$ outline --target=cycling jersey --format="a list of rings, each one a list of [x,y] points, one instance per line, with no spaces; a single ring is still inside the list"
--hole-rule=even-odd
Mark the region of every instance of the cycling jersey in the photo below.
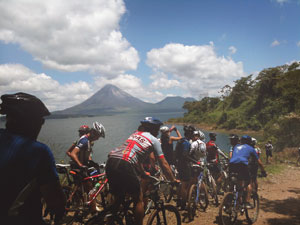
[[[211,140],[210,141],[206,143],[207,159],[208,162],[218,162],[219,158],[218,152],[218,148],[216,144],[215,145],[215,141]]]
[[[27,224],[42,224],[42,214],[41,195],[39,186],[58,181],[58,175],[56,171],[54,158],[50,149],[46,145],[26,137],[15,135],[4,129],[0,129],[0,175],[1,179],[0,192],[1,205],[0,203],[0,218],[1,224],[10,224],[5,222],[6,219],[11,221],[7,216],[8,210],[22,189],[35,178],[37,179],[37,186],[31,193],[26,200],[24,204],[20,209],[18,218],[19,220],[18,225]]]
[[[192,141],[191,147],[190,154],[195,160],[203,162],[205,161],[206,151],[206,144],[202,141],[198,139],[199,140],[197,140],[193,142]]]
[[[247,165],[250,157],[252,154],[257,160],[258,158],[258,156],[256,152],[253,147],[247,144],[239,144],[234,147],[233,152],[232,158],[230,159],[230,163],[236,164],[237,163],[241,163]]]
[[[138,131],[138,132],[133,133],[126,141],[123,145],[113,150],[109,153],[109,158],[118,158],[128,162],[132,164],[137,165],[138,163],[142,163],[148,158],[150,153],[153,152],[159,157],[164,157],[164,155],[162,151],[161,144],[156,137],[155,137],[148,132],[142,132]]]
[[[87,136],[85,135],[83,135],[79,140],[76,145],[79,149],[78,159],[82,164],[87,166],[88,164],[89,158],[91,154],[91,147],[90,142]]]

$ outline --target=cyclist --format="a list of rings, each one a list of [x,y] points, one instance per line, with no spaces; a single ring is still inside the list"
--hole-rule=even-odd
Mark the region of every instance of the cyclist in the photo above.
[[[71,151],[70,156],[72,160],[70,164],[72,169],[80,169],[83,174],[81,175],[85,176],[89,176],[86,172],[87,167],[88,167],[91,162],[94,164],[91,157],[92,150],[91,147],[91,143],[97,140],[101,137],[105,138],[105,130],[104,126],[96,121],[96,122],[93,123],[93,128],[90,129],[88,133],[82,136],[79,140],[75,148]],[[93,183],[89,181],[85,183],[85,187],[87,194],[93,187]],[[93,213],[97,211],[96,204],[95,200],[91,204],[91,213]]]
[[[257,142],[257,140],[256,139],[252,137],[251,141],[251,145],[254,149],[256,152],[258,156],[258,160],[254,160],[256,159],[251,155],[249,159],[248,164],[250,179],[250,183],[248,189],[250,192],[250,194],[253,189],[256,193],[258,189],[257,174],[259,162],[259,160],[261,164],[262,163],[260,159],[259,159],[261,152],[260,148],[256,146]],[[264,173],[263,175],[265,175]]]
[[[269,161],[269,156],[271,159],[270,158],[270,162],[272,158],[272,154],[273,148],[271,140],[270,139],[266,145],[265,143],[266,157],[266,162],[268,165]]]
[[[219,156],[220,154],[223,158],[228,159],[228,158],[223,151],[222,152],[216,144],[216,142],[215,144],[217,134],[215,133],[209,133],[210,141],[206,143],[207,157],[207,162],[211,164],[209,167],[210,171],[211,171],[212,175],[216,181],[217,189],[218,194],[222,194],[224,193],[220,191],[222,181],[224,178],[223,174],[221,172],[221,166],[219,162]]]
[[[204,133],[200,130],[197,130],[192,133],[195,135],[193,135],[190,153],[189,153],[191,157],[195,160],[196,164],[204,164],[206,160],[206,150],[205,137]],[[199,175],[199,173],[195,173],[197,174],[192,174],[193,179],[193,183],[195,183],[197,182],[197,178]]]
[[[80,137],[80,138],[75,148],[71,151],[70,156],[73,161],[72,165],[71,163],[72,168],[76,168],[87,167],[88,163],[91,159],[91,154],[92,150],[91,147],[91,143],[97,140],[101,137],[105,138],[105,130],[104,126],[96,121],[96,122],[93,123],[93,128],[90,129],[88,133]]]
[[[232,156],[233,149],[236,145],[240,143],[239,136],[235,134],[230,134],[229,136],[231,147],[229,153],[229,158],[233,157]]]
[[[191,143],[189,142],[191,141],[193,137],[193,132],[196,130],[194,126],[189,125],[185,125],[183,129],[184,129],[184,138],[183,138],[177,142],[175,150],[176,158],[176,165],[178,172],[178,176],[181,182],[181,186],[180,186],[178,194],[179,198],[177,202],[177,206],[184,210],[186,206],[188,191],[191,184],[192,173],[191,162],[194,161],[189,154],[190,154]]]
[[[251,145],[251,137],[247,135],[245,135],[241,137],[241,144],[236,145],[233,150],[233,154],[231,159],[230,160],[229,169],[229,173],[237,173],[238,175],[237,177],[239,181],[241,187],[243,187],[247,189],[247,187],[250,182],[250,178],[248,166],[249,159],[251,155],[253,156],[255,160],[257,160],[262,172],[262,173],[266,175],[266,173],[262,164],[258,157],[257,153]],[[251,195],[251,192],[248,190],[244,190],[247,191],[246,203],[246,207],[248,208],[252,208],[253,206],[249,203]]]
[[[128,193],[133,199],[135,207],[135,211],[134,214],[136,222],[135,224],[142,225],[144,214],[143,192],[141,186],[140,178],[147,176],[142,166],[143,162],[147,160],[153,151],[164,173],[170,181],[176,181],[169,165],[164,157],[159,140],[156,138],[159,132],[159,129],[162,124],[160,120],[153,117],[147,117],[140,121],[141,125],[138,130],[129,137],[123,145],[113,150],[109,153],[106,165],[106,173],[110,187],[113,193],[118,199]]]
[[[160,137],[162,148],[162,150],[168,163],[171,165],[175,164],[174,163],[173,148],[173,142],[176,141],[180,140],[182,137],[178,129],[174,126],[173,126],[170,128],[166,126],[164,126],[160,128],[161,134],[161,139]],[[177,137],[173,136],[170,135],[172,131],[175,131],[177,135]]]
[[[83,126],[80,126],[78,130],[79,134],[79,138],[83,137],[82,136],[87,134],[90,130],[89,126],[85,125],[81,125]],[[72,145],[70,147],[66,152],[66,154],[70,157],[71,157],[71,153],[72,151],[76,146],[79,140],[75,141],[74,141]]]
[[[41,100],[34,96],[26,93],[18,92],[20,93],[1,95],[0,114],[6,115],[6,129],[0,129],[0,174],[1,178],[0,193],[1,202],[0,209],[0,223],[7,225],[13,224],[16,225],[42,225],[46,224],[43,220],[41,198],[44,199],[51,213],[55,214],[57,220],[63,216],[65,208],[65,198],[59,180],[55,165],[55,161],[52,153],[48,146],[37,141],[36,140],[44,121],[44,117],[50,115],[48,110]]]

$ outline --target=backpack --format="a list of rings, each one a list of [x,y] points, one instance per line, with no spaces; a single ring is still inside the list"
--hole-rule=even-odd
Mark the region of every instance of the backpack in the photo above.
[[[183,157],[187,156],[189,153],[190,149],[189,147],[188,152],[185,148],[184,150],[184,144],[187,140],[184,138],[183,138],[178,141],[177,142],[175,148],[175,161],[179,161],[177,160],[180,159]]]

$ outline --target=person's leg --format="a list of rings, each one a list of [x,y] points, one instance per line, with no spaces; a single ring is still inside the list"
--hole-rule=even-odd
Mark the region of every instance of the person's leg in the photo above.
[[[141,189],[140,188],[140,193],[133,195],[133,200],[135,204],[135,212],[134,210],[135,218],[135,224],[140,225],[144,224],[143,223],[144,214],[144,210],[143,193]]]

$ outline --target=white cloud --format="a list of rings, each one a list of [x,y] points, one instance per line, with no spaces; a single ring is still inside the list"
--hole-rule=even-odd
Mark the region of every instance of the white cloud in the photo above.
[[[43,73],[41,74],[37,74],[32,71],[28,68],[22,65],[18,64],[2,64],[0,67],[0,95],[8,93],[23,92],[29,93],[34,95],[40,98],[46,105],[50,111],[60,109],[64,109],[79,103],[86,99],[92,95],[93,91],[89,84],[85,82],[81,81],[62,85],[58,82],[54,80],[49,76]]]
[[[180,82],[177,80],[170,80],[167,75],[161,72],[159,72],[150,76],[150,79],[154,80],[153,81],[150,85],[150,88],[157,89],[167,89],[175,87],[179,87],[180,86]]]
[[[297,44],[298,47],[300,47],[300,41],[298,41]]]
[[[282,4],[289,2],[289,0],[276,0],[277,3]]]
[[[88,2],[80,0],[65,1],[57,0],[45,1],[35,0],[17,1],[19,0],[0,1],[0,39],[6,43],[17,43],[26,51],[33,55],[34,59],[40,61],[46,66],[50,68],[66,71],[79,71],[86,70],[104,75],[111,76],[122,73],[128,70],[135,70],[139,61],[138,53],[122,35],[119,28],[119,22],[126,10],[123,0],[89,0]]]
[[[271,47],[274,47],[280,45],[280,42],[277,40],[275,40],[271,43]]]
[[[236,53],[237,51],[236,47],[232,46],[229,47],[230,55],[231,55]]]
[[[153,49],[147,53],[147,64],[152,67],[156,74],[162,73],[174,78],[180,82],[180,86],[191,96],[197,97],[201,93],[209,93],[210,96],[217,95],[218,91],[226,84],[230,84],[234,81],[245,75],[242,62],[235,62],[230,58],[226,58],[223,56],[217,56],[212,41],[210,45],[194,46],[189,46],[173,43],[165,45],[162,49]],[[155,81],[151,84],[155,87]]]

